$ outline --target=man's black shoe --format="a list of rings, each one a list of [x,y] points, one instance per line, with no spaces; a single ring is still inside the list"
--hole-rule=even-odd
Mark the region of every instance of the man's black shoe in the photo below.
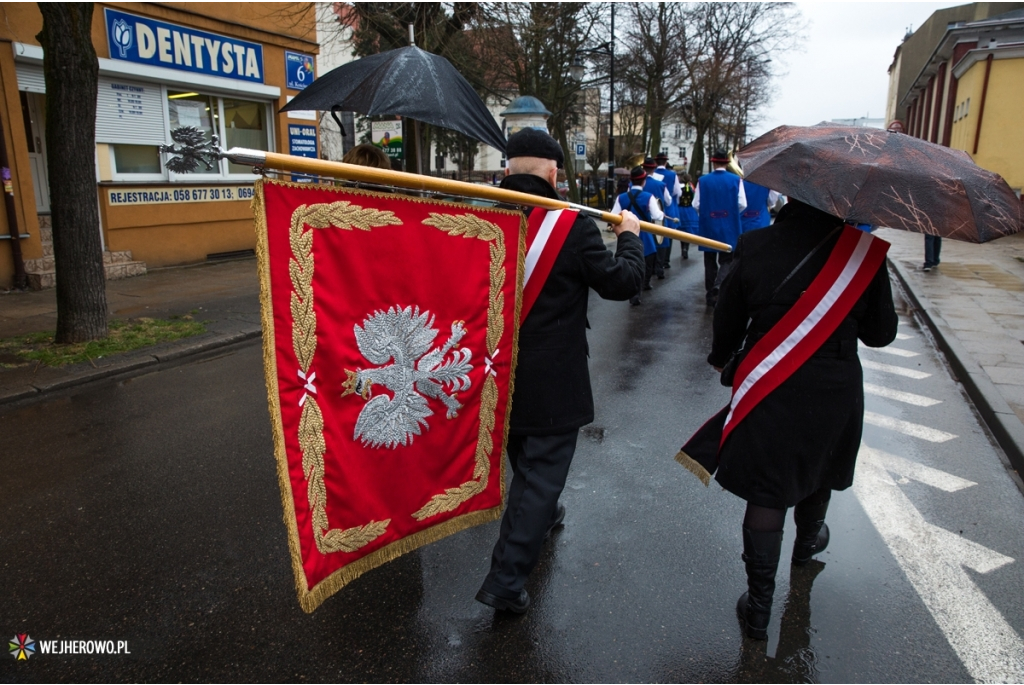
[[[481,589],[474,599],[499,611],[510,611],[514,613],[521,614],[526,612],[530,604],[530,596],[524,588],[517,599],[512,600],[499,597]]]
[[[545,538],[549,537],[555,528],[562,527],[566,512],[564,505],[559,504],[556,509],[555,516],[548,529],[545,535]]]

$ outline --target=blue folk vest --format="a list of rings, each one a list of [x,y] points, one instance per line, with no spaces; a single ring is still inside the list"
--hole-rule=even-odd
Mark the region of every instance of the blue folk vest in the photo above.
[[[683,185],[680,200],[679,212],[680,224],[680,230],[692,233],[699,233],[699,220],[697,211],[692,206],[692,202],[694,194],[693,186],[688,183]]]
[[[619,208],[633,212],[641,221],[652,222],[652,218],[649,209],[649,204],[652,197],[652,193],[645,191],[636,192],[632,189],[618,196]],[[657,252],[657,245],[653,234],[641,229],[640,236],[643,244],[645,257]]]
[[[700,232],[701,236],[729,244],[735,250],[742,228],[738,200],[739,186],[742,180],[736,175],[727,171],[714,171],[699,178],[700,202],[698,211]],[[700,247],[700,251],[716,251],[711,248]]]
[[[676,197],[672,194],[676,183],[676,175],[674,171],[662,168],[656,168],[649,177],[653,175],[655,180],[659,180],[666,186],[672,199],[671,205],[665,208],[666,216],[671,219],[680,219],[680,208]],[[679,229],[679,225],[674,221],[666,220],[665,225],[670,228]],[[660,179],[656,178],[661,175]]]
[[[747,201],[747,208],[742,214],[742,231],[745,232],[765,227],[770,224],[771,219],[767,203],[770,190],[764,186],[744,181],[744,189]]]

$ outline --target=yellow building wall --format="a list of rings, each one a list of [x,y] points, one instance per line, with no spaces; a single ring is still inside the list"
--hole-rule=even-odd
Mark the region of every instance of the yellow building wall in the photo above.
[[[1012,189],[1018,192],[1024,187],[1024,126],[1022,122],[1024,109],[1024,58],[993,59],[983,111],[981,107],[986,67],[985,59],[975,63],[959,81],[956,104],[960,105],[970,98],[968,114],[953,124],[950,147],[967,151],[980,167],[1001,175]],[[974,153],[979,114],[983,119],[978,141],[978,153]]]
[[[977,153],[974,157],[977,164],[983,168],[999,173],[1015,191],[1019,192],[1024,185],[1024,58],[993,60]]]
[[[950,147],[967,151],[969,154],[973,149],[979,108],[984,80],[985,64],[984,60],[975,64],[959,79],[955,105],[959,108],[970,98],[970,106],[967,116],[962,116],[954,121],[951,133]]]
[[[288,152],[287,115],[275,114],[297,91],[287,91],[284,58],[285,49],[317,55],[314,3],[141,3],[113,2],[95,5],[92,26],[93,41],[98,57],[109,58],[103,8],[108,7],[263,44],[265,84],[281,88],[279,99],[271,103],[275,151]],[[207,254],[255,248],[255,238],[249,201],[109,207],[104,187],[99,187],[100,214],[107,250],[132,250],[134,259],[145,261],[150,266],[164,266],[205,260]],[[31,235],[20,243],[24,259],[43,257],[24,125],[11,42],[39,45],[36,36],[42,29],[42,17],[35,3],[0,3],[5,20],[0,25],[0,129],[6,137],[20,231]],[[9,288],[13,281],[13,265],[9,240],[0,240],[0,288]],[[109,178],[108,152],[105,145],[98,145],[101,178]],[[6,214],[0,209],[0,234],[8,234]],[[214,185],[198,181],[194,183],[164,183],[164,187]],[[117,185],[128,190],[140,184]],[[239,185],[240,181],[226,180],[227,184]]]

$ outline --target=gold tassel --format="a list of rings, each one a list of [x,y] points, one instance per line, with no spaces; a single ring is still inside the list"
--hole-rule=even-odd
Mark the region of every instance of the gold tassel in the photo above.
[[[711,474],[700,464],[681,450],[675,456],[675,460],[681,465],[696,476],[706,487],[710,485]]]

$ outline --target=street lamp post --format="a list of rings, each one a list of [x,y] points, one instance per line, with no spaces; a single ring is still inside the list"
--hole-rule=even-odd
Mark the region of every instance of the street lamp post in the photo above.
[[[606,200],[611,208],[615,190],[615,149],[614,126],[614,98],[615,64],[614,31],[615,7],[612,3],[611,12],[611,41],[594,48],[580,49],[579,52],[608,54],[610,61],[610,76],[609,89],[610,93],[609,114],[608,150],[608,171]],[[582,82],[585,70],[582,62],[577,55],[571,68],[572,77],[578,82]]]

